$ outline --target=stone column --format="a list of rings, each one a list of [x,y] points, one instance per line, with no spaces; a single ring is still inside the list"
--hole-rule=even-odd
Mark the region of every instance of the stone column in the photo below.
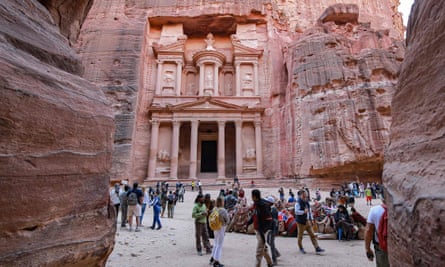
[[[218,96],[219,94],[219,85],[218,68],[219,68],[217,64],[215,62],[214,67],[214,87],[213,85],[214,89],[214,96]]]
[[[199,69],[199,94],[197,95],[201,96],[203,95],[204,85],[205,72],[204,74],[205,69],[204,65],[200,64],[198,65]]]
[[[241,83],[240,78],[241,78],[240,69],[240,63],[236,63],[236,91],[235,96],[240,96],[241,94],[240,95],[241,86],[240,81]]]
[[[192,120],[191,123],[191,134],[190,155],[190,159],[189,178],[192,179],[196,179],[197,177],[197,155],[198,135],[198,130],[199,122],[196,120]]]
[[[176,61],[177,66],[176,81],[176,96],[180,96],[181,94],[181,87],[182,69],[182,62],[180,61]]]
[[[180,126],[180,122],[178,121],[173,121],[172,123],[173,128],[172,135],[172,141],[170,169],[170,175],[171,179],[178,179],[178,174],[177,176],[178,168],[178,160],[179,144]]]
[[[157,60],[158,67],[157,70],[157,77],[155,93],[156,95],[160,95],[161,94],[162,76],[163,62],[159,60]]]
[[[218,121],[218,179],[220,179],[224,180],[225,178],[225,125],[226,121]]]
[[[258,82],[259,78],[258,73],[258,64],[256,61],[254,64],[253,62],[254,68],[254,95],[257,96],[259,95],[259,87]]]
[[[239,176],[242,174],[243,170],[242,161],[243,161],[242,156],[242,122],[241,120],[237,120],[236,122],[235,120],[236,132],[236,175]]]
[[[257,176],[260,177],[264,176],[263,175],[263,171],[262,173],[263,167],[263,163],[262,146],[262,142],[261,121],[255,121],[255,129],[256,153]]]
[[[157,159],[158,147],[158,142],[159,126],[160,122],[157,120],[152,120],[151,122],[152,126],[151,133],[150,154],[148,170],[148,178],[155,178],[156,163]]]

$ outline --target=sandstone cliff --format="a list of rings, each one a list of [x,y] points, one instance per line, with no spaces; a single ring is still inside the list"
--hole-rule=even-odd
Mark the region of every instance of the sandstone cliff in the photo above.
[[[81,77],[82,67],[79,58],[69,46],[66,36],[61,35],[47,9],[36,0],[20,1],[0,1],[0,10],[0,190],[2,194],[0,201],[0,266],[103,266],[112,249],[114,240],[114,221],[108,209],[108,186],[114,125],[108,103],[101,90]],[[73,15],[77,10],[71,10]]]
[[[445,245],[445,212],[445,183],[445,105],[445,56],[444,52],[445,36],[443,29],[445,22],[445,1],[429,0],[427,1],[416,1],[413,7],[408,25],[406,56],[401,68],[398,85],[392,102],[393,120],[390,137],[391,143],[385,155],[384,175],[383,179],[389,194],[388,204],[389,222],[389,253],[391,265],[395,267],[414,266],[444,266],[445,253],[443,249]]]
[[[315,27],[303,32],[301,36],[287,48],[287,60],[289,77],[287,94],[291,95],[283,106],[282,129],[288,128],[285,132],[286,148],[281,155],[295,155],[282,162],[282,175],[291,175],[335,178],[336,181],[360,178],[380,180],[383,162],[383,151],[389,141],[389,130],[391,122],[391,101],[397,79],[397,73],[403,58],[404,46],[401,40],[391,38],[388,31],[378,31],[371,29],[368,23],[358,23],[359,14],[357,5],[340,5],[333,6],[325,11],[319,20],[319,24]]]
[[[388,142],[388,133],[391,115],[390,103],[394,85],[397,80],[397,69],[403,56],[403,46],[400,42],[403,29],[400,15],[397,11],[398,0],[362,1],[343,1],[357,4],[353,13],[354,20],[346,23],[335,19],[351,11],[343,11],[341,5],[324,12],[330,5],[341,1],[271,1],[261,0],[239,1],[164,1],[95,1],[84,23],[76,46],[82,58],[86,78],[101,88],[112,103],[116,124],[112,170],[112,177],[141,180],[146,179],[150,146],[150,126],[147,110],[153,100],[156,71],[156,62],[152,50],[153,43],[159,41],[159,26],[182,24],[186,35],[195,38],[211,32],[218,35],[234,35],[237,24],[257,24],[257,41],[265,49],[259,67],[262,74],[259,83],[263,91],[261,103],[266,110],[263,123],[264,154],[272,159],[264,166],[265,177],[296,176],[325,176],[333,172],[333,178],[341,177],[348,180],[358,175],[363,178],[380,179],[382,168],[382,150]],[[307,62],[299,63],[302,56]]]

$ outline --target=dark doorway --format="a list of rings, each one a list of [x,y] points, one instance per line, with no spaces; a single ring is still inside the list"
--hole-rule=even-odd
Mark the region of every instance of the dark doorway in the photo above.
[[[201,172],[217,172],[217,141],[202,141],[201,146]]]

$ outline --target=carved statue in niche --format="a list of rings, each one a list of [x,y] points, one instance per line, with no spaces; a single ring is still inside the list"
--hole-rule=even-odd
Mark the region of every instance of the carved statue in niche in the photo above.
[[[159,151],[158,152],[158,160],[165,162],[170,160],[170,156],[168,152],[164,149]]]
[[[249,89],[253,88],[253,74],[250,72],[245,72],[245,73],[242,79],[242,88]]]
[[[256,159],[256,152],[254,148],[248,148],[250,149],[246,149],[245,158],[247,160],[252,160]]]
[[[205,41],[207,45],[206,50],[210,50],[214,51],[216,49],[213,46],[213,45],[215,42],[214,38],[212,33],[208,33],[207,38],[206,37]]]
[[[205,74],[205,78],[204,81],[205,85],[204,88],[208,89],[212,89],[213,87],[213,74],[211,69],[210,68],[206,68]]]
[[[174,72],[171,70],[165,70],[163,78],[165,88],[166,87],[174,87],[174,80],[175,82]]]

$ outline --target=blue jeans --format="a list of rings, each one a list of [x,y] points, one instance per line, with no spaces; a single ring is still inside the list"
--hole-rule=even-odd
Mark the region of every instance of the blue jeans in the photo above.
[[[145,203],[143,203],[141,207],[141,210],[140,223],[142,225],[144,215],[147,204]]]
[[[152,228],[156,228],[155,227],[157,223],[159,229],[160,228],[162,227],[160,220],[160,210],[161,210],[159,206],[158,205],[154,205],[156,206],[153,206],[153,221]]]

